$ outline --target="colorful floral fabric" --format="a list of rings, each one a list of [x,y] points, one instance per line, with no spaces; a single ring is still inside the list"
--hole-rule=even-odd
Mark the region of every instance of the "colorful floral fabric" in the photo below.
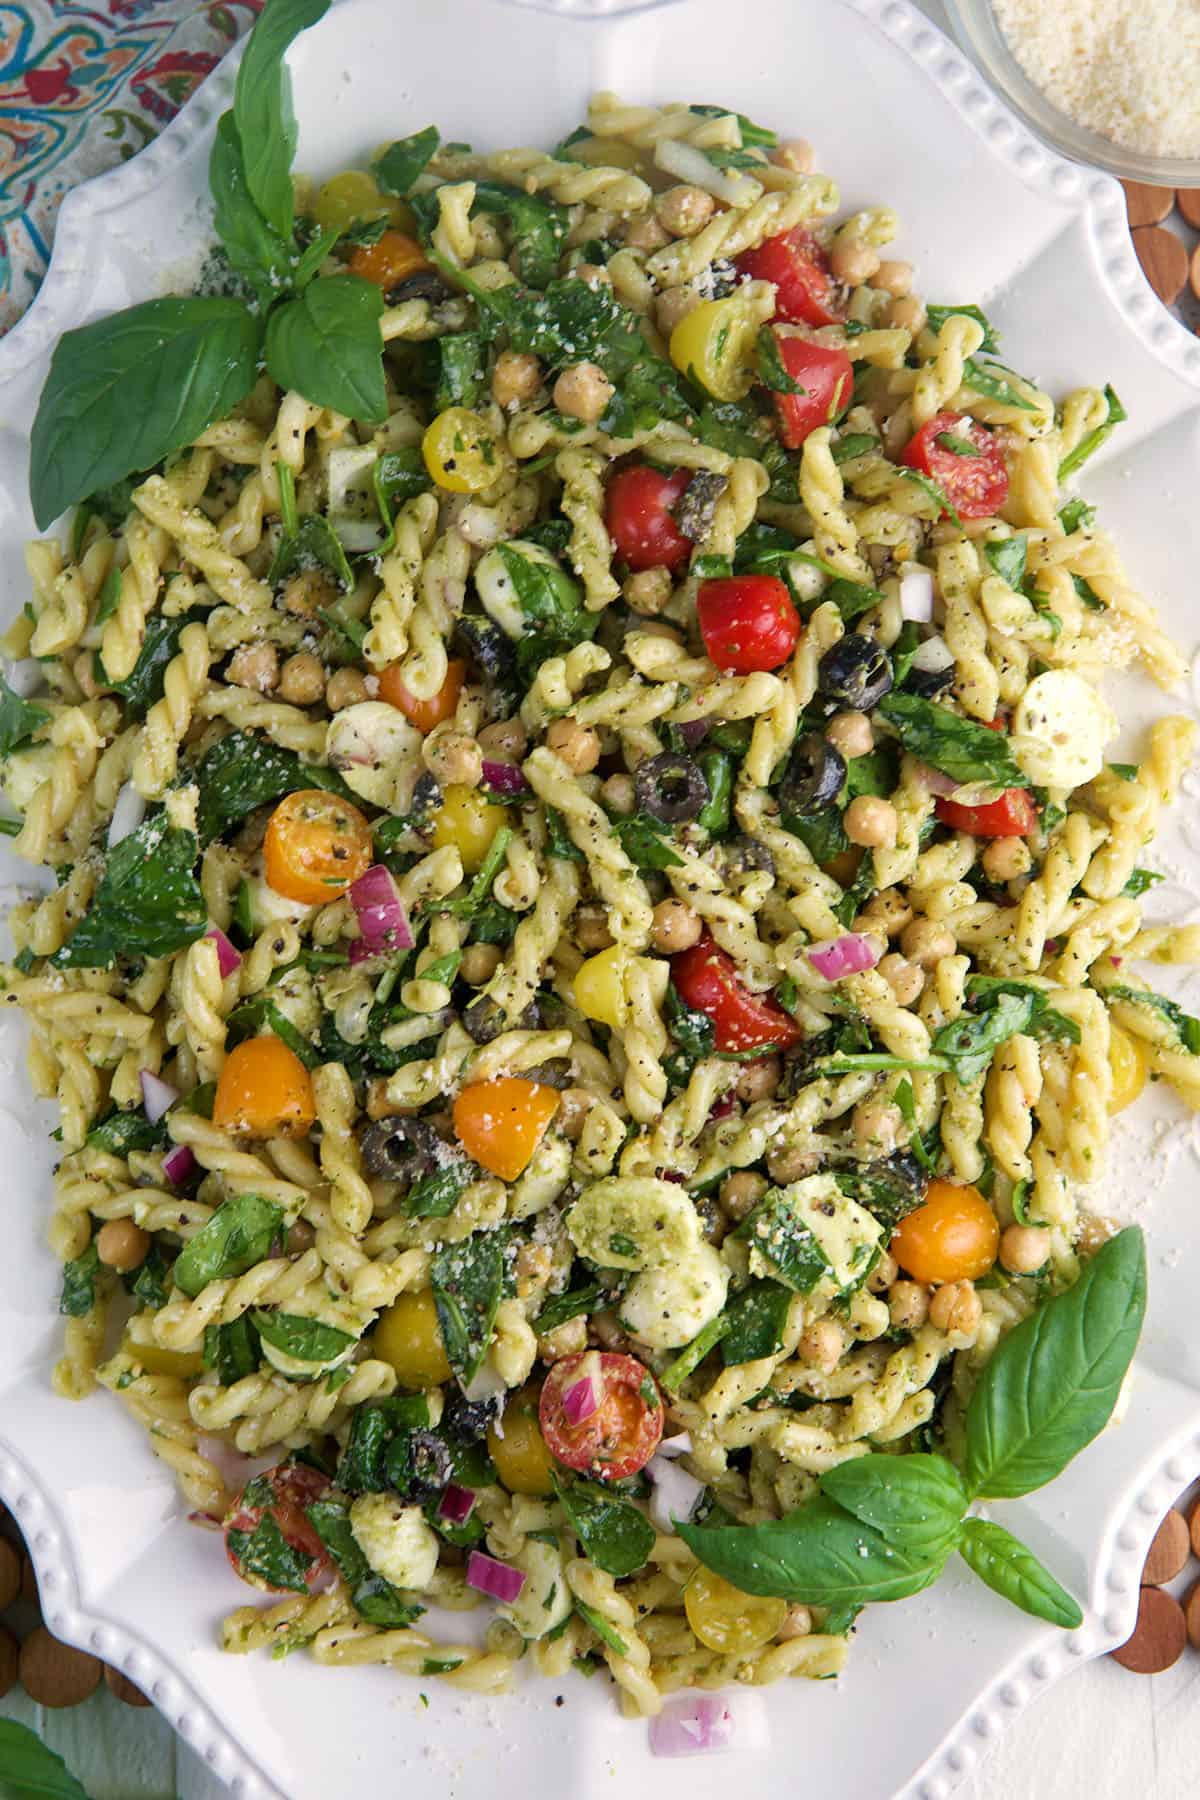
[[[0,1],[0,333],[7,330],[32,302],[48,266],[56,214],[66,191],[136,153],[171,120],[238,37],[250,26],[263,0],[100,0],[94,6],[67,0]]]

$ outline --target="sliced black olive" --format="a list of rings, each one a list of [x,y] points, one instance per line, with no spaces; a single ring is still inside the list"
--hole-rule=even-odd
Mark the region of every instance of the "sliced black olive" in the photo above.
[[[368,1173],[384,1179],[397,1180],[411,1179],[417,1173],[426,1173],[445,1159],[446,1149],[431,1123],[418,1117],[394,1116],[374,1121],[362,1131],[360,1139],[361,1154]]]
[[[464,651],[488,683],[499,686],[511,685],[515,678],[516,669],[515,652],[511,641],[501,628],[484,615],[465,614],[458,619],[455,629],[455,636]]]
[[[778,792],[782,810],[804,817],[815,816],[835,801],[846,779],[846,764],[839,752],[819,733],[806,733],[796,740]]]
[[[714,1245],[719,1246],[730,1228],[730,1222],[717,1204],[713,1195],[697,1196],[693,1201],[700,1225],[701,1233],[705,1240]]]
[[[717,504],[728,486],[728,477],[701,469],[696,473],[670,511],[681,533],[697,542],[701,541],[710,529]]]
[[[485,1437],[500,1408],[501,1395],[488,1400],[469,1401],[458,1390],[452,1390],[446,1405],[442,1423],[446,1432],[461,1443],[478,1442]]]
[[[435,777],[428,771],[423,771],[414,784],[412,796],[411,813],[413,821],[422,821],[439,807],[442,798],[440,786]]]
[[[468,1034],[480,1045],[490,1043],[506,1029],[504,1010],[489,996],[481,995],[469,1004],[462,1014],[461,1021]],[[537,1001],[531,1001],[521,1014],[518,1024],[521,1029],[534,1030],[539,1027],[540,1017]]]
[[[747,836],[739,836],[726,842],[724,847],[726,860],[732,867],[743,870],[759,870],[775,875],[775,860],[769,847],[763,841]]]
[[[709,786],[702,771],[688,756],[668,751],[646,759],[635,770],[635,792],[639,808],[663,823],[672,824],[691,820],[697,817],[710,798]]]
[[[912,666],[903,683],[904,691],[927,700],[936,699],[953,686],[956,672],[955,666],[952,662],[944,668],[926,671]]]
[[[450,297],[452,291],[443,278],[434,271],[425,270],[415,272],[404,278],[387,292],[388,303],[392,305],[414,300],[425,300],[435,306]]]
[[[549,1086],[562,1090],[572,1085],[573,1079],[570,1061],[565,1058],[557,1058],[534,1067],[526,1072],[526,1078],[543,1086]]]
[[[438,1498],[451,1478],[453,1471],[453,1460],[449,1448],[443,1440],[431,1431],[417,1429],[411,1436],[412,1469],[407,1488],[407,1496],[422,1502]]]
[[[892,665],[886,650],[861,633],[848,633],[822,657],[818,667],[818,693],[827,701],[852,710],[870,711],[893,687]]]

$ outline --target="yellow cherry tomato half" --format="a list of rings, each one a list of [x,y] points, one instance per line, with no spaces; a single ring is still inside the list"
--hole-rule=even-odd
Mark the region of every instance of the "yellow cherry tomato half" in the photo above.
[[[754,1596],[744,1593],[715,1573],[702,1566],[695,1571],[684,1590],[684,1605],[689,1624],[696,1638],[708,1648],[723,1654],[744,1654],[763,1647],[774,1639],[786,1620],[789,1604],[781,1598]]]
[[[372,1336],[372,1354],[393,1367],[402,1386],[413,1389],[437,1386],[450,1379],[451,1369],[446,1354],[432,1290],[426,1288],[403,1292],[381,1315]]]
[[[121,1349],[147,1372],[177,1376],[183,1378],[201,1374],[204,1366],[202,1350],[173,1350],[154,1343],[135,1343],[126,1336],[121,1342]]]
[[[385,217],[390,224],[398,227],[411,226],[414,222],[411,210],[404,202],[382,194],[372,177],[363,170],[347,170],[333,177],[318,189],[312,204],[312,216],[323,231],[333,230],[346,231],[356,224]]]
[[[987,1201],[976,1187],[937,1179],[930,1183],[923,1204],[903,1219],[892,1237],[890,1251],[905,1271],[920,1282],[935,1283],[977,1279],[991,1269],[996,1259],[1000,1234],[998,1222]]]
[[[502,473],[505,459],[504,452],[487,423],[481,416],[463,407],[454,406],[439,413],[426,430],[422,442],[422,454],[431,479],[443,490],[458,493],[478,492],[494,484]]]
[[[229,1052],[218,1079],[212,1114],[213,1123],[226,1131],[262,1138],[303,1136],[317,1117],[311,1076],[298,1056],[274,1034],[267,1034],[242,1042]]]
[[[371,865],[372,831],[362,812],[339,797],[322,789],[301,790],[285,797],[275,809],[268,824],[263,846],[265,878],[269,886],[283,897],[312,905],[334,900]]]
[[[1112,1089],[1108,1104],[1109,1114],[1116,1114],[1131,1104],[1140,1096],[1148,1078],[1148,1055],[1145,1043],[1114,1023],[1110,1025],[1109,1060],[1112,1076]]]
[[[527,1167],[560,1101],[555,1088],[517,1077],[503,1077],[493,1080],[474,1083],[463,1089],[454,1101],[453,1116],[456,1134],[467,1153],[487,1170],[505,1181],[515,1181]]]
[[[431,837],[435,848],[452,847],[459,851],[465,872],[475,873],[482,864],[498,830],[512,823],[509,809],[492,804],[480,790],[460,784],[451,784],[444,790],[441,806],[435,814]]]
[[[553,1458],[542,1434],[539,1422],[539,1388],[532,1382],[508,1398],[499,1430],[489,1426],[487,1437],[488,1450],[502,1483],[511,1493],[534,1496],[547,1496],[553,1492]]]
[[[701,302],[682,319],[671,334],[669,349],[671,361],[681,372],[698,382],[714,398],[726,402],[743,398],[754,381],[754,351],[762,315],[748,307],[744,299],[736,293],[725,299]]]

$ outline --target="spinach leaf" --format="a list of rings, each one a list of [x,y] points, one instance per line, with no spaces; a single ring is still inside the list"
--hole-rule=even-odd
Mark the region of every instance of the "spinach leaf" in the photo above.
[[[772,392],[785,395],[805,395],[808,391],[788,373],[781,351],[779,339],[769,326],[763,326],[756,337],[755,366],[758,379],[762,385]]]
[[[1035,403],[1029,400],[1004,377],[1012,371],[1003,370],[1002,365],[983,365],[972,356],[964,362],[963,371],[964,384],[975,392],[1017,409],[1031,411],[1036,410]]]
[[[916,470],[905,468],[899,471],[901,477],[920,487],[939,509],[937,517],[948,517],[962,530],[962,522],[944,489],[936,480]]]
[[[141,650],[131,673],[121,682],[112,682],[105,671],[99,650],[94,657],[97,676],[102,685],[111,687],[124,698],[129,719],[142,720],[163,694],[167,666],[177,653],[181,635],[193,615],[188,612],[171,618],[155,612],[146,623]]]
[[[1190,1054],[1200,1055],[1200,1019],[1186,1013],[1173,1000],[1150,990],[1119,984],[1106,989],[1106,998],[1143,1006],[1160,1014],[1175,1030],[1182,1048]]]
[[[1010,1499],[1034,1491],[1053,1479],[1103,1428],[1110,1417],[1140,1334],[1146,1301],[1145,1247],[1141,1231],[1130,1227],[1109,1240],[1087,1264],[1074,1286],[1045,1304],[1004,1338],[983,1370],[967,1410],[964,1476],[970,1494]]]
[[[350,1433],[336,1471],[337,1486],[346,1492],[354,1494],[384,1491],[389,1485],[386,1468],[387,1451],[396,1439],[429,1426],[429,1410],[424,1395],[395,1396],[360,1406],[352,1413]]]
[[[431,1285],[447,1358],[462,1386],[468,1386],[482,1365],[491,1341],[496,1312],[508,1278],[509,1241],[506,1229],[477,1232],[461,1243],[444,1245],[436,1254],[431,1265]]]
[[[251,1531],[229,1527],[226,1532],[226,1546],[243,1578],[257,1577],[272,1588],[308,1594],[306,1575],[314,1560],[313,1556],[292,1547],[287,1541],[272,1512],[266,1511]],[[252,1482],[245,1492],[245,1504],[251,1505],[251,1493],[256,1484]]]
[[[895,1085],[893,1099],[909,1130],[909,1146],[911,1151],[926,1173],[933,1175],[936,1165],[936,1157],[928,1150],[918,1127],[915,1098],[911,1081],[906,1077]]]
[[[1031,785],[1010,754],[1007,737],[933,702],[894,691],[881,701],[878,711],[896,731],[906,750],[962,783],[982,780],[1003,787]]]
[[[984,546],[985,556],[993,571],[1013,590],[1019,590],[1026,573],[1028,538],[1027,532],[1017,532],[1010,537]]]
[[[148,819],[110,852],[104,874],[89,909],[67,943],[50,959],[59,967],[112,967],[118,955],[156,957],[169,955],[202,936],[207,928],[207,905],[193,873],[199,848],[193,833],[169,826],[165,812]]]
[[[879,589],[838,576],[831,584],[822,598],[835,604],[844,622],[848,623],[885,601],[885,596]]]
[[[205,1224],[185,1245],[175,1263],[174,1276],[176,1286],[190,1297],[196,1297],[209,1282],[239,1276],[267,1256],[273,1241],[283,1230],[283,1214],[279,1207],[254,1193],[241,1193],[225,1201]]]
[[[329,0],[268,0],[249,38],[237,75],[233,114],[241,144],[246,184],[256,205],[275,231],[286,238],[292,231],[294,208],[290,169],[297,145],[298,129],[292,104],[291,81],[284,59],[293,39],[324,16]]]
[[[1112,433],[1117,424],[1125,421],[1128,415],[1111,385],[1106,384],[1104,392],[1108,410],[1105,421],[1081,440],[1079,444],[1060,461],[1057,472],[1057,477],[1060,483],[1076,471],[1099,449]]]
[[[355,1341],[353,1334],[314,1319],[282,1312],[257,1309],[252,1314],[253,1323],[263,1341],[277,1350],[298,1360],[323,1363],[332,1361],[348,1349]]]
[[[943,306],[930,304],[926,309],[928,326],[932,332],[939,333],[946,319],[952,316],[966,316],[975,320],[984,330],[985,335],[980,347],[984,352],[995,353],[999,348],[998,339],[988,319],[978,306],[970,304]]]
[[[639,869],[645,871],[656,871],[682,865],[683,860],[672,847],[670,840],[670,830],[646,814],[638,813],[613,820],[613,833],[631,862]]]
[[[753,1361],[776,1354],[782,1347],[784,1328],[792,1299],[791,1291],[779,1283],[769,1280],[752,1279],[748,1285],[729,1302],[725,1310],[728,1328],[720,1343],[725,1366]]]
[[[592,1283],[567,1291],[549,1300],[532,1322],[532,1328],[538,1337],[547,1335],[577,1317],[584,1316],[603,1307],[606,1302],[606,1293],[599,1283]]]
[[[1161,873],[1143,868],[1135,868],[1131,873],[1122,890],[1122,895],[1130,897],[1139,897],[1164,878]]]
[[[95,1282],[100,1270],[98,1250],[94,1239],[81,1254],[64,1265],[59,1310],[62,1315],[80,1318],[91,1312],[95,1303]]]
[[[840,923],[848,929],[854,919],[877,889],[874,873],[874,864],[871,856],[863,855],[851,884],[833,909]]]
[[[165,1304],[168,1298],[169,1266],[163,1251],[157,1242],[153,1242],[143,1262],[134,1269],[123,1273],[122,1280],[126,1290],[148,1308],[156,1310]]]
[[[408,137],[394,141],[370,167],[378,187],[386,194],[405,197],[439,148],[440,134],[436,126],[432,125]]]
[[[0,1767],[4,1781],[18,1793],[43,1796],[45,1800],[89,1800],[85,1790],[67,1768],[62,1758],[43,1743],[29,1727],[12,1720],[0,1720]]]
[[[944,1457],[934,1454],[911,1453],[898,1456],[875,1453],[840,1464],[822,1474],[820,1487],[849,1514],[883,1534],[890,1543],[919,1554],[943,1551],[955,1545],[969,1500],[956,1467]]]
[[[136,1150],[148,1151],[167,1147],[169,1140],[165,1123],[151,1124],[141,1109],[124,1111],[114,1110],[89,1130],[86,1141],[88,1147],[105,1151],[123,1157]]]
[[[453,1162],[422,1177],[411,1186],[403,1202],[403,1212],[411,1218],[444,1218],[452,1212],[464,1190],[477,1173],[473,1165],[464,1158]]]
[[[349,792],[335,770],[302,763],[297,755],[250,731],[234,730],[208,750],[191,773],[200,791],[197,813],[200,842],[205,845],[235,824],[239,824],[258,806],[304,788],[319,787],[349,798]]]
[[[295,573],[320,568],[331,576],[335,586],[344,594],[354,587],[354,576],[341,543],[329,520],[321,514],[305,514],[298,519],[296,532],[282,537],[268,571],[267,580],[274,587],[278,587]]]
[[[568,208],[542,197],[494,181],[477,182],[473,209],[508,217],[513,233],[513,248],[519,277],[531,288],[544,289],[554,276],[567,234],[569,217]]]
[[[873,452],[880,448],[880,440],[877,436],[867,433],[851,433],[840,437],[832,447],[831,453],[835,465],[840,467],[846,463]]]
[[[971,440],[949,431],[943,431],[936,434],[934,442],[949,453],[962,458],[977,458],[983,454]]]
[[[438,372],[433,401],[435,413],[452,406],[475,408],[486,395],[487,385],[483,336],[476,332],[460,332],[434,340],[438,361]]]
[[[266,220],[252,196],[247,183],[241,140],[233,112],[227,110],[219,119],[209,161],[209,185],[214,204],[214,224],[233,272],[254,289],[260,305],[267,306],[289,283],[292,272],[291,241]]]
[[[150,469],[191,442],[215,420],[228,414],[248,393],[257,375],[260,326],[242,302],[228,297],[158,298],[64,334],[56,345],[31,434],[30,495],[38,529],[45,529],[68,507],[136,470]]]
[[[734,776],[734,765],[730,756],[718,749],[702,752],[698,760],[709,791],[709,797],[697,816],[697,824],[708,832],[711,838],[719,838],[727,832],[731,823]]]
[[[849,760],[847,764],[846,794],[848,799],[864,795],[880,797],[888,796],[895,790],[898,780],[898,762],[892,747],[882,746],[874,750]]]
[[[26,701],[15,693],[0,674],[0,755],[7,755],[30,739],[39,728],[49,720],[50,714],[44,708]]]
[[[713,1054],[715,1046],[715,1025],[708,1016],[687,1006],[672,983],[668,983],[663,1012],[668,1031],[681,1052],[690,1059],[691,1063]]]
[[[204,1367],[215,1370],[221,1386],[231,1386],[239,1380],[256,1372],[259,1366],[259,1335],[247,1313],[226,1325],[211,1325],[205,1328],[203,1352]]]
[[[794,1601],[834,1606],[905,1598],[931,1585],[943,1568],[951,1546],[918,1549],[896,1545],[885,1535],[821,1494],[784,1518],[764,1524],[726,1528],[677,1523],[676,1530],[701,1562],[745,1593],[783,1597]]]
[[[617,1654],[623,1657],[628,1655],[629,1645],[602,1614],[576,1597],[574,1604],[575,1610],[605,1644]]]
[[[597,1483],[583,1480],[566,1481],[556,1470],[553,1475],[555,1492],[586,1555],[596,1566],[617,1578],[629,1576],[644,1567],[656,1537],[655,1528],[647,1517],[631,1502]]]
[[[545,811],[545,820],[547,831],[547,855],[562,860],[585,862],[586,858],[571,839],[562,815],[556,809],[546,806]]]
[[[382,361],[382,337],[379,323],[383,310],[383,295],[378,285],[347,273],[314,281],[297,297],[285,301],[272,311],[266,327],[265,354],[268,371],[281,388],[299,390],[308,400],[358,420],[377,422],[386,417],[387,404]]]
[[[1091,529],[1094,523],[1097,509],[1076,496],[1059,510],[1058,517],[1064,531],[1070,535],[1081,529],[1086,531]]]
[[[431,483],[419,446],[409,446],[377,457],[372,471],[377,504],[385,529],[385,537],[379,546],[377,554],[386,555],[394,546],[394,515],[399,506],[409,499],[428,490]]]
[[[360,1616],[376,1626],[388,1629],[401,1629],[413,1623],[425,1610],[421,1605],[406,1599],[394,1586],[372,1569],[354,1536],[347,1506],[338,1500],[319,1499],[305,1509],[307,1517],[331,1556],[350,1591],[351,1601]]]
[[[1065,1629],[1074,1629],[1083,1623],[1083,1613],[1075,1600],[1049,1573],[1031,1551],[1001,1525],[981,1519],[973,1518],[965,1520],[958,1549],[970,1568],[993,1590],[1026,1612]]]
[[[1036,1010],[1033,996],[999,992],[985,1011],[978,1013],[965,1013],[940,1028],[933,1037],[931,1047],[934,1055],[946,1057],[957,1080],[964,1083],[971,1082],[989,1067],[998,1049],[1014,1035],[1027,1029]]]
[[[841,1190],[866,1208],[890,1232],[910,1213],[922,1204],[926,1186],[919,1163],[914,1156],[902,1152],[895,1156],[866,1165],[854,1165],[833,1172]]]
[[[722,1311],[687,1345],[659,1375],[659,1384],[669,1392],[677,1392],[685,1381],[716,1346],[730,1328],[730,1319],[727,1311]]]
[[[580,585],[555,563],[545,563],[523,555],[509,543],[497,546],[497,553],[510,580],[523,618],[530,627],[565,645],[573,645],[594,635],[598,618],[585,612]]]
[[[731,1235],[749,1242],[773,1268],[777,1280],[795,1292],[809,1293],[829,1270],[829,1263],[813,1234],[789,1204],[780,1190],[770,1191]]]
[[[774,147],[778,141],[777,135],[773,130],[758,125],[741,113],[735,113],[742,146]],[[726,117],[731,110],[724,106],[692,104],[688,109],[691,113],[706,117]]]

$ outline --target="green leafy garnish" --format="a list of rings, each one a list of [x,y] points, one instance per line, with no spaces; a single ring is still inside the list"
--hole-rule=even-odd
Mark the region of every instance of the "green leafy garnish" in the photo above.
[[[201,888],[193,873],[200,849],[193,833],[169,826],[165,812],[147,819],[110,852],[104,874],[88,911],[64,946],[51,959],[58,967],[112,967],[118,956],[165,957],[193,942],[207,930],[207,908]]]
[[[907,751],[962,783],[987,782],[999,787],[1027,787],[1031,784],[1011,756],[1005,734],[994,731],[947,708],[912,695],[893,691],[881,701],[878,711],[893,726]]]
[[[463,1387],[468,1386],[481,1366],[492,1338],[496,1312],[508,1280],[508,1233],[503,1229],[475,1233],[462,1242],[445,1245],[436,1253],[431,1266],[431,1283],[447,1359]]]
[[[174,1272],[175,1286],[190,1297],[195,1297],[210,1282],[239,1276],[268,1256],[272,1243],[283,1229],[283,1213],[278,1206],[253,1193],[240,1193],[227,1200],[185,1245],[175,1263]]]
[[[401,197],[406,196],[439,147],[440,134],[436,126],[432,125],[408,137],[394,141],[380,157],[371,164],[371,172],[383,193]]]
[[[36,731],[49,720],[50,715],[44,708],[23,699],[14,692],[0,675],[0,755],[7,755],[31,739]]]
[[[1060,483],[1080,468],[1105,442],[1118,424],[1125,421],[1128,415],[1111,385],[1106,384],[1104,394],[1107,405],[1107,416],[1099,426],[1085,436],[1059,463],[1057,477]]]
[[[596,1566],[617,1578],[628,1577],[644,1566],[655,1541],[655,1528],[641,1511],[631,1502],[598,1483],[582,1480],[569,1481],[556,1471],[554,1477],[555,1492],[580,1543],[584,1553]]]

